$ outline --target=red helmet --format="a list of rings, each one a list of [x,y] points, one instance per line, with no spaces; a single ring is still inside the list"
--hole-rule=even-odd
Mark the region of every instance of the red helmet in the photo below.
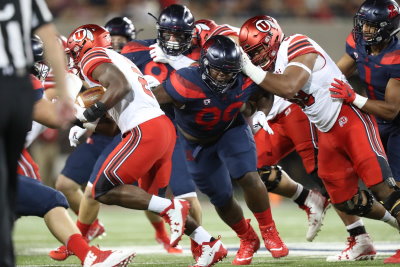
[[[77,28],[72,32],[68,38],[67,45],[70,54],[75,64],[78,64],[86,52],[91,49],[95,47],[111,48],[111,40],[110,33],[104,28],[100,26],[93,24],[86,24],[88,25],[83,25]]]
[[[207,40],[207,39],[211,37],[210,35],[214,29],[219,26],[212,20],[206,19],[200,19],[202,20],[197,20],[195,23],[195,35],[193,39],[194,43],[200,47],[202,47]]]
[[[284,35],[279,25],[275,19],[269,16],[264,15],[260,15],[247,20],[240,29],[239,40],[240,45],[250,58],[255,65],[260,66],[264,70],[268,70],[276,59],[279,47]]]

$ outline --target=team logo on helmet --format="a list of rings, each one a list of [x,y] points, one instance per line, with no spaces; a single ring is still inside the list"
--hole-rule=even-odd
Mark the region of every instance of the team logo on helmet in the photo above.
[[[268,32],[270,31],[272,26],[270,21],[266,20],[258,20],[255,24],[256,28],[261,32]]]
[[[393,5],[389,5],[388,8],[389,9],[389,13],[388,18],[390,19],[396,17],[399,13],[399,11],[397,7]]]
[[[80,29],[74,33],[73,38],[73,39],[75,42],[79,42],[87,38],[92,41],[94,40],[94,38],[92,32],[86,29]]]

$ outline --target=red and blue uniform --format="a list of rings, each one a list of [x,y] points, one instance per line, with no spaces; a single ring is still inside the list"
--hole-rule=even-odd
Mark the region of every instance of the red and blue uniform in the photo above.
[[[158,40],[154,39],[147,40],[135,40],[126,44],[120,53],[135,63],[140,70],[145,75],[150,75],[156,78],[160,83],[166,80],[175,70],[173,67],[168,64],[154,62],[150,56],[151,45],[156,44]],[[195,192],[195,185],[185,165],[185,156],[183,147],[179,138],[177,138],[172,159],[172,165],[171,176],[169,184],[174,196],[181,196]],[[184,55],[196,61],[200,58],[200,49],[196,48],[194,49],[190,49],[184,53]],[[174,111],[171,105],[164,105],[162,108],[166,115],[174,122]]]
[[[395,36],[387,47],[377,55],[371,55],[366,51],[366,47],[355,42],[351,33],[346,40],[346,53],[355,60],[359,76],[364,84],[369,99],[378,100],[385,100],[385,92],[389,79],[393,79],[400,80],[400,42]],[[392,121],[387,121],[375,116],[377,121],[379,131],[382,143],[386,152],[391,170],[396,181],[400,182],[400,114]]]
[[[175,114],[175,121],[178,127],[192,136],[201,140],[208,140],[207,143],[191,141],[186,139],[179,130],[181,141],[185,146],[188,168],[199,189],[209,197],[214,206],[220,207],[225,205],[232,195],[232,184],[231,179],[237,179],[249,172],[256,171],[256,146],[251,131],[240,112],[241,107],[259,87],[245,76],[239,73],[236,83],[224,93],[217,93],[210,89],[201,77],[200,67],[190,67],[181,69],[171,74],[170,78],[163,83],[166,91],[172,98],[184,105],[179,108],[174,108]]]

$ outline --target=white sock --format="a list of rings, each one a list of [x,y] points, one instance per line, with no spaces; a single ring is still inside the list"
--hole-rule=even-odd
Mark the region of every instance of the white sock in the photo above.
[[[399,227],[397,220],[387,211],[386,210],[385,214],[380,220],[384,222],[397,229],[398,230],[400,230]]]
[[[171,200],[153,195],[149,203],[148,210],[156,213],[160,213],[166,209],[172,203]]]
[[[364,226],[363,222],[360,218],[359,220],[347,226],[346,227],[347,230],[350,230],[360,226]]]
[[[300,195],[303,190],[303,186],[302,185],[298,183],[297,186],[296,192],[295,193],[291,198],[292,200],[296,200]]]
[[[212,237],[202,226],[197,227],[192,233],[191,235],[190,233],[190,238],[196,242],[196,243],[200,245],[204,242],[210,242],[210,241]]]

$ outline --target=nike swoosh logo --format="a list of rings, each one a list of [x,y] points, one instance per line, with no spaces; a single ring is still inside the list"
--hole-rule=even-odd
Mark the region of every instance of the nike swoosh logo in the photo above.
[[[235,98],[239,98],[239,97],[243,96],[244,93],[242,93],[240,94],[235,96]]]
[[[279,251],[283,250],[283,247],[279,247],[281,248],[275,248],[269,249],[272,251]]]

